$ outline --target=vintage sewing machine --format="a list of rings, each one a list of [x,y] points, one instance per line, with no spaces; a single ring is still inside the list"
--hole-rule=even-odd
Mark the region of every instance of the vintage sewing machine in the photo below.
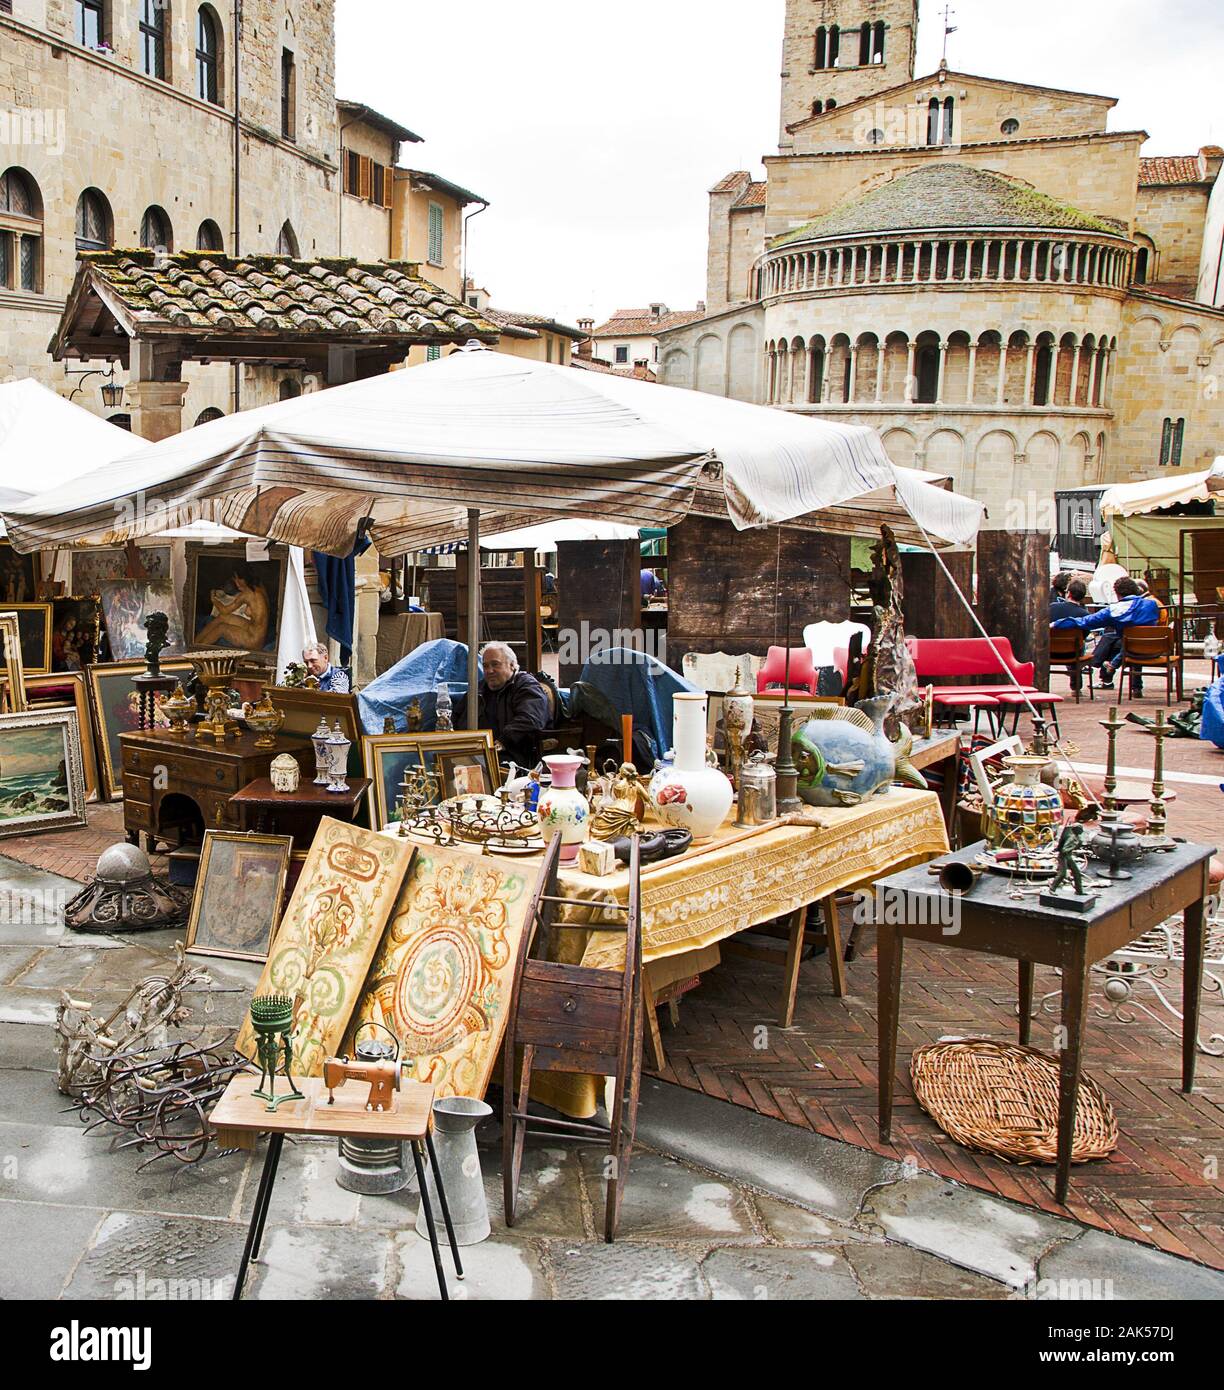
[[[370,1089],[365,1108],[370,1111],[391,1112],[395,1106],[395,1093],[400,1090],[402,1064],[396,1060],[351,1060],[344,1056],[327,1059],[324,1063],[323,1081],[329,1092],[328,1104],[334,1104],[334,1090],[350,1079],[369,1083]]]

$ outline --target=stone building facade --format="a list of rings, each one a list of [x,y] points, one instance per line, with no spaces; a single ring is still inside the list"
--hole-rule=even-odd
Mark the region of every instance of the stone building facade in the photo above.
[[[706,317],[660,335],[660,380],[795,411],[838,417],[878,428],[894,461],[952,475],[958,487],[988,503],[994,525],[1033,519],[1014,509],[1063,487],[1148,476],[1159,469],[1202,469],[1224,450],[1224,287],[1220,270],[1224,208],[1223,151],[1210,146],[1189,157],[1144,158],[1145,131],[1109,131],[1112,99],[941,70],[914,78],[915,0],[788,0],[782,81],[782,139],[762,182],[736,170],[710,190]]]
[[[436,176],[397,167],[401,149],[421,137],[358,102],[337,101],[334,70],[334,0],[14,0],[0,7],[0,380],[32,376],[95,412],[139,424],[141,385],[129,385],[124,405],[106,412],[98,394],[106,362],[53,362],[47,350],[74,278],[78,250],[141,246],[299,257],[413,261],[423,275],[457,294],[463,277],[463,217],[468,204],[486,201]],[[300,371],[193,364],[184,369],[183,425],[320,386]],[[127,374],[117,364],[114,377],[127,385]]]

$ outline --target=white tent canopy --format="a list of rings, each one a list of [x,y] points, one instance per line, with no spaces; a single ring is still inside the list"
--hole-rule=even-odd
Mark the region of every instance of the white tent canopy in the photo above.
[[[1175,505],[1209,500],[1224,492],[1224,455],[1216,458],[1210,470],[1188,474],[1172,474],[1136,483],[1115,485],[1101,494],[1100,505],[1102,516],[1132,516]]]
[[[553,366],[480,349],[216,420],[162,441],[73,483],[1,510],[18,549],[68,545],[83,540],[117,542],[202,519],[337,555],[348,555],[359,523],[368,516],[373,540],[385,556],[466,537],[468,509],[478,509],[486,534],[570,516],[610,517],[631,526],[675,525],[691,508],[699,479],[714,465],[730,519],[739,529],[789,521],[876,493],[894,494],[925,533],[948,544],[971,544],[983,517],[980,504],[904,475],[890,463],[876,430],[776,411],[695,392]]]
[[[480,542],[482,548],[492,550],[531,550],[548,553],[555,551],[559,542],[595,540],[638,540],[639,528],[609,521],[600,521],[578,518],[513,529],[494,535],[482,534]]]

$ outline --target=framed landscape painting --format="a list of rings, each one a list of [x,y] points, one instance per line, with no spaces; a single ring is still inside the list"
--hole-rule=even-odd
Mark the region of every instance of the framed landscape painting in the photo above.
[[[0,838],[34,833],[38,831],[84,826],[86,797],[77,711],[66,709],[34,710],[0,716]]]
[[[139,730],[139,692],[132,686],[132,677],[145,670],[144,660],[90,666],[87,673],[98,741],[98,750],[104,799],[113,800],[122,792],[122,762],[119,734]],[[162,673],[185,679],[194,671],[192,663],[183,659],[161,660]],[[168,722],[158,714],[155,718],[155,727],[168,727]],[[166,695],[159,693],[154,699],[159,707]]]
[[[96,800],[100,793],[98,768],[85,672],[59,672],[41,676],[30,677],[25,683],[27,707],[46,710],[71,706],[77,712],[87,797],[91,801]]]
[[[268,561],[247,562],[245,547],[213,546],[192,543],[187,546],[187,575],[184,602],[185,631],[189,644],[200,647],[228,647],[255,653],[276,653],[287,566],[287,553],[283,547],[270,548]]]
[[[167,652],[182,651],[185,645],[181,615],[171,580],[122,579],[104,582],[99,586],[103,617],[113,660],[122,661],[143,657],[148,642],[144,623],[148,615],[155,612],[164,612],[169,620],[168,635],[170,642]]]
[[[265,962],[280,916],[286,878],[293,843],[292,837],[206,830],[187,930],[186,951],[190,953]]]

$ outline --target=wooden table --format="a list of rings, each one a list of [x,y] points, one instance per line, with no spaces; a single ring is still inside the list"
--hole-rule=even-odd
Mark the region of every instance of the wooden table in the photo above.
[[[251,1071],[234,1075],[210,1116],[212,1124],[219,1130],[220,1147],[227,1147],[226,1135],[270,1134],[269,1144],[232,1299],[240,1300],[250,1261],[257,1260],[285,1134],[342,1138],[375,1138],[408,1142],[412,1151],[419,1192],[426,1219],[441,1299],[449,1300],[438,1241],[424,1174],[423,1157],[428,1153],[458,1279],[463,1279],[463,1271],[432,1138],[432,1108],[435,1088],[428,1084],[403,1080],[391,1112],[373,1112],[364,1108],[370,1091],[369,1083],[350,1080],[334,1090],[334,1104],[330,1104],[321,1078],[293,1078],[304,1099],[283,1102],[275,1112],[268,1112],[267,1102],[250,1094],[259,1086],[260,1077]],[[278,1095],[290,1090],[284,1076],[279,1076],[275,1087]]]
[[[238,813],[230,804],[235,793],[255,779],[267,775],[272,760],[281,753],[295,754],[303,767],[313,767],[313,751],[308,739],[279,735],[273,748],[256,747],[256,735],[250,732],[237,733],[220,742],[212,738],[197,738],[192,732],[174,733],[166,729],[121,733],[124,824],[129,842],[139,844],[142,833],[152,841],[182,834],[191,824],[193,806],[205,829],[239,829]]]
[[[945,825],[951,838],[956,811],[961,742],[959,730],[935,729],[929,739],[923,738],[916,739],[910,757],[910,762],[919,771],[936,766],[940,769],[943,779],[939,794]]]
[[[291,835],[295,850],[308,850],[323,816],[353,822],[372,782],[366,777],[347,777],[348,791],[331,792],[325,787],[306,780],[304,776],[293,793],[277,792],[268,776],[254,779],[229,799],[243,830],[253,830],[262,833]]]
[[[1019,963],[1019,1040],[1027,1046],[1031,1035],[1034,964],[1056,966],[1062,974],[1060,1077],[1056,1201],[1066,1203],[1090,968],[1178,911],[1184,909],[1182,1091],[1193,1090],[1204,949],[1204,911],[1211,847],[1182,843],[1170,852],[1150,854],[1133,867],[1133,879],[1095,890],[1098,904],[1084,914],[1041,906],[1036,896],[1009,898],[1010,878],[985,872],[968,895],[947,895],[924,867],[904,871],[878,881],[875,888],[878,955],[879,1133],[883,1143],[890,1140],[895,1076],[903,945],[905,938],[1014,959]],[[980,842],[939,860],[971,863],[985,846]]]

